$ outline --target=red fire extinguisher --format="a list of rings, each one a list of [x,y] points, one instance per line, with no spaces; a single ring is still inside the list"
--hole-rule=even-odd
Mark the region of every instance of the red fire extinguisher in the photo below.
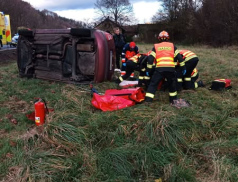
[[[47,111],[48,111],[45,101],[43,99],[39,98],[35,103],[35,122],[37,126],[43,125],[45,122],[45,116]]]

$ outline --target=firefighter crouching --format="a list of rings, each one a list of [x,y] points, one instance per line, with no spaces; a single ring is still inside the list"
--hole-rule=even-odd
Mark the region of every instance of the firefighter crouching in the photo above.
[[[153,74],[149,85],[146,93],[145,102],[152,102],[154,97],[154,95],[157,89],[157,87],[161,80],[165,78],[168,82],[169,92],[169,101],[173,104],[173,100],[177,99],[177,91],[176,86],[177,82],[176,78],[175,69],[174,59],[178,61],[181,67],[182,73],[185,74],[186,72],[185,64],[184,63],[182,57],[177,49],[174,45],[173,43],[167,42],[169,38],[169,34],[165,31],[162,31],[159,35],[159,39],[160,43],[156,44],[155,44],[149,57],[148,58],[146,75],[149,76],[152,68],[152,66],[154,59],[156,59],[156,63],[155,70]]]
[[[197,82],[196,82],[199,77],[199,73],[197,69],[198,68],[194,68],[194,69],[191,75],[191,88],[194,89],[195,89],[199,87],[203,87],[205,86],[202,80],[200,80]],[[181,91],[183,84],[182,76],[178,77],[178,75],[183,74],[179,72],[181,71],[180,70],[179,66],[176,66],[175,69],[177,74],[177,91]],[[167,81],[165,80],[162,86],[162,90],[166,90],[168,87]],[[177,70],[178,68],[179,70]]]
[[[184,89],[194,89],[194,82],[192,82],[191,77],[192,72],[193,72],[197,65],[199,60],[196,54],[191,51],[187,50],[179,50],[179,52],[183,57],[183,58],[185,65],[186,69],[186,73],[183,77],[181,68],[180,68],[176,66],[177,77],[178,81],[177,88],[179,90],[181,90],[183,86]]]
[[[136,42],[129,42],[131,43],[127,43],[123,48],[121,57],[122,63],[121,72],[121,76],[125,75],[126,73],[126,69],[127,61],[134,56],[139,53],[139,50],[135,43]],[[134,77],[134,72],[132,72],[130,76],[130,77]]]
[[[130,58],[129,59],[126,63],[126,68],[125,73],[124,75],[119,77],[116,81],[118,84],[123,81],[129,78],[131,74],[135,71],[139,71],[139,77],[138,86],[142,86],[143,84],[148,85],[150,79],[151,78],[146,75],[147,58],[151,51],[146,54],[138,54]]]
[[[197,83],[196,81],[199,77],[199,73],[197,69],[198,68],[194,68],[193,72],[191,74],[191,88],[194,89],[198,88],[199,87],[204,87],[204,84],[202,80],[199,80]]]

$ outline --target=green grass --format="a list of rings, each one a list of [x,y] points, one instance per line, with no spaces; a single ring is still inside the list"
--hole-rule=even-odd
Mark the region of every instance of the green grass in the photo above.
[[[200,61],[197,67],[201,78],[206,84],[206,88],[200,88],[195,91],[185,91],[179,93],[179,97],[190,101],[193,106],[189,108],[177,109],[169,105],[167,92],[157,91],[154,102],[149,106],[141,104],[121,110],[110,112],[103,112],[94,108],[91,104],[91,97],[88,86],[80,86],[34,79],[19,78],[16,63],[0,66],[0,181],[109,181],[126,181],[142,181],[151,182],[161,178],[163,181],[174,182],[215,182],[234,182],[238,181],[238,111],[237,86],[238,80],[237,47],[212,48],[207,46],[189,46],[176,45],[180,49],[188,49],[195,52],[199,57]],[[44,98],[49,108],[54,108],[54,112],[48,114],[45,125],[37,128],[32,121],[27,120],[24,115],[34,110],[34,99],[39,97]],[[219,78],[231,78],[233,90],[218,92],[208,90],[212,80]],[[118,88],[112,81],[93,85],[102,93],[109,88]],[[140,52],[148,52],[153,46],[146,44],[139,44]],[[15,125],[10,121],[15,118],[19,122]]]

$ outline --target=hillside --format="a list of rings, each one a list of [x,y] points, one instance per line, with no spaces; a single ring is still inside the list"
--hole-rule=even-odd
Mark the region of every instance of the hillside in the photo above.
[[[17,27],[25,27],[33,29],[38,28],[59,28],[78,27],[82,27],[86,25],[82,22],[77,21],[70,19],[64,18],[57,15],[56,13],[46,10],[39,11],[34,8],[28,3],[21,0],[1,0],[0,3],[0,11],[2,11],[6,14],[10,14],[11,24],[12,34],[16,33],[17,31]]]

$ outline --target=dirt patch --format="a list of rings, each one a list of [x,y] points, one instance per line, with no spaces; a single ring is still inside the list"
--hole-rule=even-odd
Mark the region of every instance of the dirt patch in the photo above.
[[[16,49],[12,49],[10,50],[0,50],[0,66],[15,62],[17,59],[17,51]]]
[[[33,139],[35,136],[43,135],[42,134],[44,131],[44,126],[34,127],[36,126],[34,126],[31,128],[26,132],[19,136],[18,135],[18,139],[24,139],[22,140],[27,141],[31,138]]]
[[[19,182],[23,181],[24,178],[22,178],[23,167],[19,166],[14,166],[9,168],[9,172],[6,178],[2,181],[0,181],[1,182]]]
[[[30,110],[32,109],[32,105],[31,105],[25,101],[20,99],[16,96],[11,96],[13,97],[9,97],[9,100],[4,102],[1,104],[0,105],[1,107],[5,107],[10,109],[12,112],[13,113],[25,113]],[[8,119],[11,119],[10,115],[9,117],[8,115]],[[32,102],[31,104],[33,104]]]

